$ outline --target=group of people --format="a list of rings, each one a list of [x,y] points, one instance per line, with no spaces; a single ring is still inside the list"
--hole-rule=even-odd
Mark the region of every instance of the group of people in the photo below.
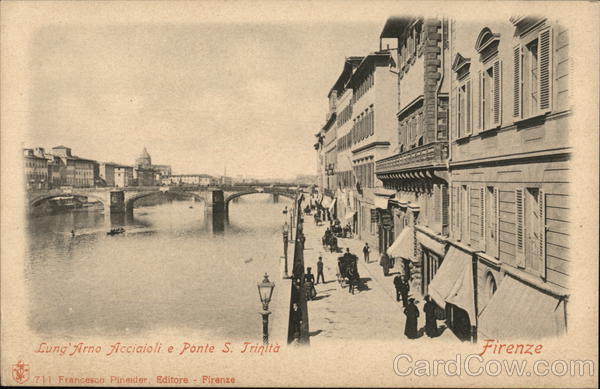
[[[324,248],[329,248],[330,252],[339,252],[338,239],[329,227],[326,230],[322,239],[322,243]]]
[[[411,297],[409,298],[410,289],[409,276],[396,275],[393,280],[396,292],[396,301],[402,301],[406,318],[404,334],[407,338],[412,339],[418,338],[420,336],[418,328],[418,319],[420,315],[415,299]],[[438,332],[436,313],[436,306],[428,294],[425,298],[425,304],[423,308],[426,320],[425,327],[425,333],[430,337],[436,337]]]

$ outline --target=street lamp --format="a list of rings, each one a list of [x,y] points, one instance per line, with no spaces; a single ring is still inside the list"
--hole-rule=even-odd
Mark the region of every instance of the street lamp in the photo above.
[[[286,220],[283,226],[282,234],[283,236],[284,256],[285,262],[285,267],[284,272],[285,270],[284,278],[289,278],[288,271],[288,241],[289,227]]]
[[[263,281],[257,284],[259,295],[262,305],[263,310],[259,313],[262,315],[263,329],[263,342],[266,346],[268,343],[268,317],[271,313],[268,309],[269,302],[271,301],[271,298],[275,284],[269,281],[268,275],[269,274],[265,273]]]

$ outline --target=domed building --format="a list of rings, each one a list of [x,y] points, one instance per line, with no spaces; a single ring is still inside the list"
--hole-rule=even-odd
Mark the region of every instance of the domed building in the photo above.
[[[142,152],[140,156],[136,159],[136,167],[147,168],[151,168],[152,164],[151,157],[146,148],[144,147]]]

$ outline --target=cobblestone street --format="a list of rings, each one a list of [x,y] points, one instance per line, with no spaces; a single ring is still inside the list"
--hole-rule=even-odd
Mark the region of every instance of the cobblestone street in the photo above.
[[[319,255],[323,256],[325,283],[316,284],[317,296],[309,305],[311,344],[317,344],[324,339],[346,340],[357,339],[387,339],[392,340],[407,339],[404,335],[405,318],[402,303],[396,301],[393,279],[399,271],[398,263],[391,271],[389,276],[385,277],[380,266],[376,248],[372,248],[369,264],[365,264],[362,252],[364,242],[357,239],[339,239],[338,244],[344,251],[348,247],[352,253],[359,257],[358,268],[363,287],[353,295],[348,290],[347,286],[342,288],[336,279],[337,267],[337,259],[343,253],[332,253],[321,245],[321,240],[328,223],[316,227],[311,217],[306,216],[304,227],[306,237],[305,254],[305,267],[311,267],[316,276],[317,262]],[[413,294],[420,312],[419,328],[423,327],[425,323],[422,298]],[[456,340],[452,333],[446,329],[437,339]],[[444,324],[439,320],[438,327]],[[425,336],[420,339],[430,339]]]

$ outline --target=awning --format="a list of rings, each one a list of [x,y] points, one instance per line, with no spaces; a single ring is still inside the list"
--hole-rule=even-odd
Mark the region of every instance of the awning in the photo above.
[[[417,230],[416,234],[418,242],[424,246],[429,250],[443,257],[445,256],[445,245],[441,243],[436,241],[425,234]]]
[[[332,211],[333,213],[333,209],[335,205],[336,201],[336,199],[334,198],[331,203],[329,207],[328,207],[331,213]]]
[[[351,221],[356,213],[355,211],[350,211],[352,212],[348,212],[344,217],[342,221],[345,223],[347,223]]]
[[[329,208],[331,204],[332,198],[328,196],[323,196],[321,203],[321,205],[325,208]]]
[[[375,196],[374,201],[374,205],[376,208],[387,209],[388,207],[388,203],[389,199],[386,197]]]
[[[446,303],[450,303],[464,309],[469,315],[470,322],[474,325],[476,321],[475,309],[472,259],[470,255],[454,247],[451,247],[434,277],[428,287],[428,292],[432,299],[441,307],[445,307]]]
[[[386,251],[389,256],[394,257],[398,257],[407,259],[411,259],[413,256],[413,252],[414,252],[412,231],[409,227],[405,227],[400,234]]]
[[[478,332],[487,337],[498,339],[537,339],[550,336],[555,337],[565,333],[566,329],[565,301],[531,287],[506,274],[499,287],[479,317],[478,324]]]

